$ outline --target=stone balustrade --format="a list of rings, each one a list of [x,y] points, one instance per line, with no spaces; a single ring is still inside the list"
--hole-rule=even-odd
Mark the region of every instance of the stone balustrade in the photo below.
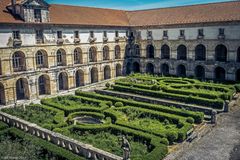
[[[107,152],[96,148],[91,145],[82,143],[80,142],[60,134],[51,131],[38,126],[38,125],[31,123],[11,115],[1,112],[0,113],[0,121],[2,121],[10,126],[15,127],[21,130],[31,134],[39,138],[43,139],[63,148],[64,148],[78,155],[83,156],[89,159],[98,160],[122,160],[123,158],[113,154]]]

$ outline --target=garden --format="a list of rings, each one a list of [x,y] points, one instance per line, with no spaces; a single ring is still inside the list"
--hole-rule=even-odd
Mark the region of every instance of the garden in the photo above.
[[[124,98],[90,92],[85,92],[77,90],[75,95],[61,96],[53,98],[42,99],[40,104],[32,104],[24,106],[2,109],[2,111],[38,125],[42,127],[64,135],[84,143],[90,144],[99,149],[121,156],[124,154],[121,146],[122,135],[126,136],[131,146],[131,159],[136,160],[143,160],[147,159],[156,160],[162,159],[167,155],[169,146],[183,142],[193,132],[194,128],[204,121],[204,113],[169,106],[147,103]],[[209,107],[221,109],[225,100],[231,100],[236,90],[232,85],[216,84],[209,82],[202,82],[194,79],[180,78],[159,77],[148,75],[142,75],[136,74],[119,80],[116,80],[114,85],[106,84],[106,90],[112,90],[120,92],[127,92],[147,96],[158,98],[163,98]],[[65,156],[73,157],[69,153]]]

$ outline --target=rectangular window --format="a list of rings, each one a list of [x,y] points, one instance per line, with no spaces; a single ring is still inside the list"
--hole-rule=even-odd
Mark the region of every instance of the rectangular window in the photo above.
[[[39,9],[34,9],[34,14],[35,22],[42,22],[41,14],[41,10]]]
[[[224,28],[219,28],[219,35],[224,35],[225,34],[224,31],[225,31]]]
[[[126,31],[126,35],[128,38],[129,34],[129,33],[130,32]]]
[[[198,29],[198,36],[204,36],[204,32],[203,29]]]
[[[36,39],[37,43],[43,43],[44,42],[43,39],[44,41],[43,35],[43,31],[41,30],[36,30]]]
[[[168,37],[168,31],[166,30],[163,31],[163,36],[166,37]]]
[[[13,39],[20,39],[18,40],[22,39],[20,37],[20,31],[13,31]]]
[[[117,31],[115,31],[115,37],[119,37],[119,32]]]
[[[103,37],[105,37],[106,39],[107,35],[107,31],[104,31],[103,33]]]
[[[58,39],[62,39],[62,31],[57,31],[57,37]]]
[[[180,36],[184,36],[185,34],[185,30],[180,30]]]
[[[148,37],[152,37],[152,31],[147,31],[147,35]]]
[[[94,32],[92,31],[90,31],[90,37],[93,38],[94,38]]]
[[[79,31],[74,31],[74,38],[79,38]]]

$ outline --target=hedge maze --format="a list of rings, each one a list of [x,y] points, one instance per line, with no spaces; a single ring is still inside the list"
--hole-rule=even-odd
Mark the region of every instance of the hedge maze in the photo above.
[[[36,124],[47,129],[57,132],[93,146],[120,156],[124,153],[121,148],[121,136],[126,135],[131,145],[132,150],[131,155],[131,159],[146,159],[157,160],[162,159],[168,154],[168,146],[177,143],[184,141],[193,130],[196,125],[201,124],[204,120],[204,113],[168,106],[153,104],[144,102],[91,92],[83,92],[79,90],[74,95],[62,96],[41,100],[41,105],[31,104],[30,106],[4,109],[2,111]],[[158,77],[147,75],[141,75],[137,74],[116,81],[113,85],[107,84],[106,90],[110,90],[120,92],[126,92],[138,95],[142,95],[148,97],[160,98],[171,100],[175,102],[181,102],[188,103],[215,109],[222,109],[225,100],[231,100],[233,95],[237,90],[231,85],[216,84],[207,82],[202,82],[193,79],[181,78]],[[81,118],[93,118],[98,120],[102,123],[84,123],[78,120],[79,116]]]

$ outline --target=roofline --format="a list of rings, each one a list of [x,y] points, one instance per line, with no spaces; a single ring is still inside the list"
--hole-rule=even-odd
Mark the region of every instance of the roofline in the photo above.
[[[168,7],[164,7],[156,8],[146,9],[132,10],[125,10],[126,12],[130,12],[145,11],[157,10],[164,9],[170,9],[177,8],[188,7],[199,6],[203,5],[201,6],[208,5],[217,4],[228,3],[232,3],[234,2],[239,3],[240,1],[232,0],[230,1],[215,2],[213,2],[198,4],[187,5],[183,5]]]

